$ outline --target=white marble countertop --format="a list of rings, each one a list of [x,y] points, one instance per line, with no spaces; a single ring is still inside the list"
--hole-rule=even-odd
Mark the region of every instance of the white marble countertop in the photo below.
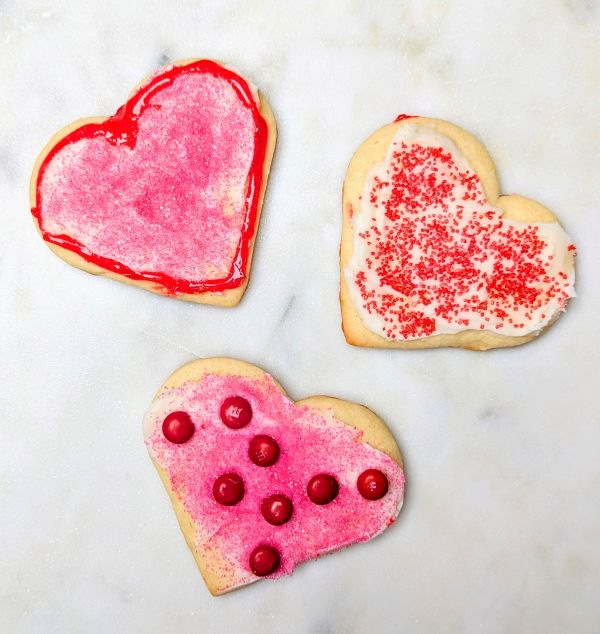
[[[377,633],[382,632],[597,632],[600,625],[600,409],[597,390],[600,355],[600,181],[600,4],[595,0],[354,2],[255,2],[4,0],[0,5],[0,198],[2,202],[0,344],[0,631],[9,632]],[[195,55],[231,62],[256,82],[267,95],[278,119],[279,139],[258,240],[251,284],[240,308],[228,310],[185,304],[84,274],[55,258],[35,233],[28,209],[28,178],[36,153],[58,128],[78,117],[112,113],[142,77],[166,61]],[[479,135],[495,158],[504,190],[539,199],[558,214],[580,249],[578,295],[565,316],[542,339],[519,349],[482,353],[451,350],[412,352],[353,349],[343,342],[337,297],[341,183],[350,154],[368,134],[403,111],[449,119]],[[206,591],[142,442],[141,419],[152,396],[167,375],[186,360],[214,354],[246,358],[272,372],[296,399],[320,392],[366,403],[388,421],[405,453],[409,485],[406,505],[396,525],[375,541],[301,566],[292,577],[266,582],[214,600]]]

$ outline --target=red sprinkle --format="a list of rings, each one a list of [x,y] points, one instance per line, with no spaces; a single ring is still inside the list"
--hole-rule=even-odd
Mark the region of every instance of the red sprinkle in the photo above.
[[[357,487],[360,493],[365,499],[372,500],[377,500],[383,497],[388,492],[388,480],[384,473],[376,469],[368,469],[361,473],[357,480]]]
[[[191,438],[195,431],[195,427],[190,416],[186,412],[180,411],[175,411],[166,416],[163,422],[162,427],[163,434],[171,443],[178,444],[182,444],[186,442]]]
[[[244,398],[240,396],[233,396],[225,399],[222,404],[220,410],[220,415],[221,419],[226,426],[232,429],[239,429],[245,427],[250,421],[252,417],[252,408],[249,402]]]
[[[227,506],[231,506],[240,502],[244,496],[245,490],[244,484],[242,479],[237,473],[228,473],[220,476],[216,479],[213,485],[213,496],[218,503]]]
[[[278,443],[271,437],[267,435],[258,435],[253,437],[249,444],[248,454],[251,461],[258,466],[265,467],[271,466],[276,463],[279,457],[280,451]]]
[[[251,571],[257,576],[262,577],[272,574],[279,568],[280,562],[280,556],[278,551],[273,547],[267,544],[263,544],[256,547],[252,552],[249,558],[249,563]]]
[[[560,308],[564,307],[569,297],[566,271],[554,276],[550,268],[550,258],[543,253],[547,245],[540,236],[538,226],[524,224],[519,226],[506,222],[487,200],[478,175],[470,170],[461,171],[450,153],[443,148],[399,142],[384,176],[373,176],[369,199],[371,204],[383,213],[386,222],[380,227],[373,217],[371,227],[357,235],[366,246],[368,255],[354,280],[366,312],[381,316],[385,324],[383,335],[392,340],[425,337],[436,332],[436,317],[468,329],[473,318],[483,320],[488,328],[497,330],[507,325],[521,330],[534,319],[534,312],[557,300]],[[430,305],[435,306],[435,317],[425,314],[422,309]],[[515,311],[520,317],[513,323],[506,318]],[[467,211],[462,201],[470,203]],[[568,251],[575,252],[572,244]]]
[[[339,490],[339,486],[337,480],[332,476],[328,474],[317,474],[309,482],[307,488],[307,493],[312,502],[319,505],[324,505],[329,503],[337,497]]]
[[[292,515],[293,511],[293,504],[289,497],[281,494],[275,494],[264,499],[261,505],[261,512],[266,521],[272,525],[279,526],[288,522]]]

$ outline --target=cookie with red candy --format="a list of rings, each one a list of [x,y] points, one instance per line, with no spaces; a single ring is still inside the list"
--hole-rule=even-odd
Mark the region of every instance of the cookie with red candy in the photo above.
[[[298,564],[344,547],[373,538],[394,522],[403,503],[404,477],[401,454],[387,426],[365,406],[321,395],[293,402],[271,376],[256,366],[232,359],[214,358],[191,362],[175,372],[160,389],[144,419],[144,435],[148,451],[169,494],[181,528],[210,592],[219,595],[263,578],[290,574]]]
[[[205,59],[180,61],[159,70],[143,81],[113,116],[82,119],[67,126],[53,137],[36,160],[30,187],[31,208],[36,226],[48,246],[67,263],[91,273],[99,274],[167,296],[196,302],[232,306],[240,301],[248,282],[254,243],[276,138],[274,115],[262,94],[243,75],[220,63]]]
[[[396,348],[460,347],[479,350],[520,345],[532,340],[554,323],[574,294],[574,245],[553,214],[541,204],[518,195],[501,195],[494,165],[484,146],[466,131],[446,121],[404,115],[378,130],[361,145],[349,164],[343,190],[343,229],[340,253],[342,326],[347,342],[358,346]]]

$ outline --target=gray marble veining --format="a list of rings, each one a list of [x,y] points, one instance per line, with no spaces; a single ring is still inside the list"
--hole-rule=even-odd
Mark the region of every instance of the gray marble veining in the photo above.
[[[600,5],[592,0],[504,1],[256,2],[4,0],[0,5],[0,183],[3,229],[0,235],[0,403],[0,629],[4,632],[312,632],[321,634],[428,632],[597,632],[600,624],[600,492],[598,369],[600,361],[600,213],[598,183],[600,168]],[[279,137],[248,292],[239,308],[229,311],[172,301],[76,271],[53,256],[35,233],[28,210],[28,178],[36,154],[55,131],[75,118],[113,112],[142,77],[162,63],[191,56],[215,57],[241,69],[266,93],[278,119]],[[557,213],[579,247],[578,295],[563,318],[542,339],[522,348],[481,354],[452,350],[411,352],[352,349],[343,342],[337,296],[341,185],[350,155],[368,134],[403,111],[447,118],[478,134],[495,158],[503,189],[540,200]],[[141,418],[153,394],[170,371],[194,356],[229,355],[247,359],[270,370],[297,399],[321,392],[366,403],[389,422],[407,458],[407,504],[395,526],[371,543],[301,566],[292,577],[260,584],[217,600],[208,596],[142,442]]]

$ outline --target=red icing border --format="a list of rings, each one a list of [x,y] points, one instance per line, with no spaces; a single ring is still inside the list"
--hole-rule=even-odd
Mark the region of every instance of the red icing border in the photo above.
[[[76,253],[84,259],[102,268],[135,280],[154,282],[173,294],[212,292],[217,292],[239,287],[246,278],[250,244],[256,225],[268,136],[268,126],[257,105],[247,82],[234,72],[210,60],[203,59],[185,65],[175,66],[156,74],[133,94],[116,113],[102,122],[84,124],[66,135],[52,147],[40,165],[36,180],[36,204],[30,211],[37,221],[44,240]],[[255,123],[254,154],[248,175],[246,201],[246,213],[235,255],[229,274],[225,278],[194,281],[173,277],[165,273],[134,270],[118,261],[95,254],[77,240],[67,235],[55,235],[45,231],[42,225],[42,210],[43,204],[40,186],[47,166],[57,152],[67,145],[85,138],[104,136],[110,143],[135,147],[138,129],[137,120],[146,109],[148,98],[172,83],[180,75],[193,72],[208,73],[228,81],[235,90],[243,104],[251,111]]]

